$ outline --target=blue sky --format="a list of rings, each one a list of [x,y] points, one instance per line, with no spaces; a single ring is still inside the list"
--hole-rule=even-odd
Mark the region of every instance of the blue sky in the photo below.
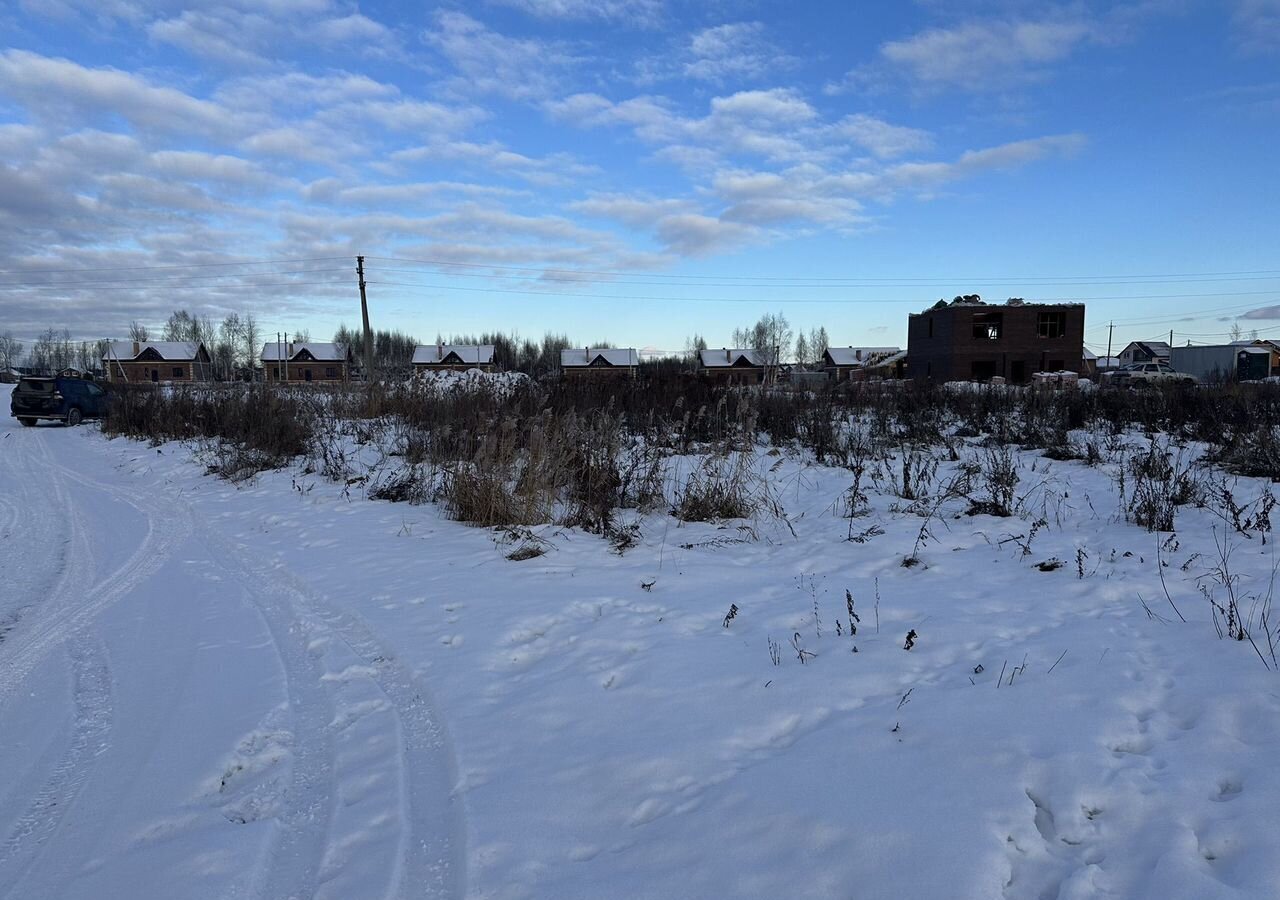
[[[254,311],[265,331],[308,329],[317,338],[359,318],[353,256],[366,254],[373,323],[423,337],[493,329],[676,350],[696,331],[716,346],[764,312],[782,310],[796,327],[826,326],[835,344],[902,344],[907,313],[958,293],[1085,300],[1089,345],[1105,350],[1108,320],[1116,321],[1115,342],[1169,335],[1200,343],[1225,339],[1232,325],[1280,337],[1280,0],[1164,0],[1116,4],[990,0],[869,4],[622,0],[503,0],[435,5],[302,0],[238,0],[188,7],[159,0],[30,0],[0,9],[0,328],[22,336],[65,325],[79,338],[122,337],[131,319],[156,324],[178,305],[213,317]]]

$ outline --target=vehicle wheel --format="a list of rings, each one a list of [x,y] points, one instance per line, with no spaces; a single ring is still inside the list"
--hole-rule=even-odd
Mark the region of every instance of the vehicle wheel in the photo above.
[[[72,407],[68,413],[67,418],[67,425],[72,427],[77,426],[81,423],[83,417],[82,412],[79,408]]]
[[[19,420],[22,425],[26,427],[32,427],[36,425],[36,419],[28,417],[20,417]]]

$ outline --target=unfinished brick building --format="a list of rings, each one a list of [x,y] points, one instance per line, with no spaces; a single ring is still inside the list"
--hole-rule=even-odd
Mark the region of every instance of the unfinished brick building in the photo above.
[[[1035,304],[1013,299],[1003,304],[987,304],[974,295],[939,304],[928,310],[908,317],[908,374],[915,379],[942,381],[986,381],[999,376],[1011,383],[1028,383],[1035,372],[1082,372],[1085,307],[1081,304]]]

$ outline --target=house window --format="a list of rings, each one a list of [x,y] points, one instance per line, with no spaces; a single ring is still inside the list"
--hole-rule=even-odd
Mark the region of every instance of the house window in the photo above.
[[[280,378],[280,367],[276,366],[272,368],[272,378],[278,381]]]
[[[975,313],[973,319],[973,339],[978,340],[999,340],[1002,336],[1003,314],[998,312],[993,313]]]
[[[184,368],[179,366],[172,367],[172,377],[176,378],[180,378],[184,377]]]
[[[325,370],[325,374],[326,378],[333,379],[338,378],[336,367],[329,366]]]
[[[1064,311],[1042,311],[1038,313],[1037,324],[1037,332],[1040,338],[1060,338],[1064,336],[1066,328],[1066,319]]]

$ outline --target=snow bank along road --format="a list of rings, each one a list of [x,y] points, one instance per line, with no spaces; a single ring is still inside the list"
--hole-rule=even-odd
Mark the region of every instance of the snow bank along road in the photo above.
[[[790,521],[686,525],[652,514],[639,545],[620,556],[602,538],[567,529],[537,528],[546,554],[516,562],[495,534],[445,521],[434,507],[382,503],[300,471],[269,473],[240,488],[204,475],[184,448],[104,440],[94,427],[21,429],[5,422],[0,440],[0,900],[15,898],[690,898],[1273,898],[1280,895],[1280,674],[1266,670],[1249,643],[1218,640],[1202,594],[1225,524],[1211,509],[1180,508],[1177,534],[1151,535],[1124,521],[1108,469],[1020,454],[1020,493],[1035,510],[1027,519],[945,514],[913,568],[903,568],[923,521],[873,490],[869,514],[850,523],[836,512],[851,475],[788,455],[761,458]],[[1232,563],[1241,593],[1266,594],[1277,541],[1232,534]],[[1244,480],[1232,484],[1240,502],[1257,499],[1270,485]],[[1171,597],[1188,620],[1178,621],[1160,589],[1160,560]],[[861,620],[848,634],[847,588]]]
[[[212,529],[199,510],[199,498],[152,466],[156,450],[110,456],[89,429],[23,428],[10,418],[0,428],[0,821],[0,898],[323,897],[344,898],[455,897],[464,894],[465,846],[450,749],[422,683],[357,618],[331,607],[326,598],[242,539]]]

